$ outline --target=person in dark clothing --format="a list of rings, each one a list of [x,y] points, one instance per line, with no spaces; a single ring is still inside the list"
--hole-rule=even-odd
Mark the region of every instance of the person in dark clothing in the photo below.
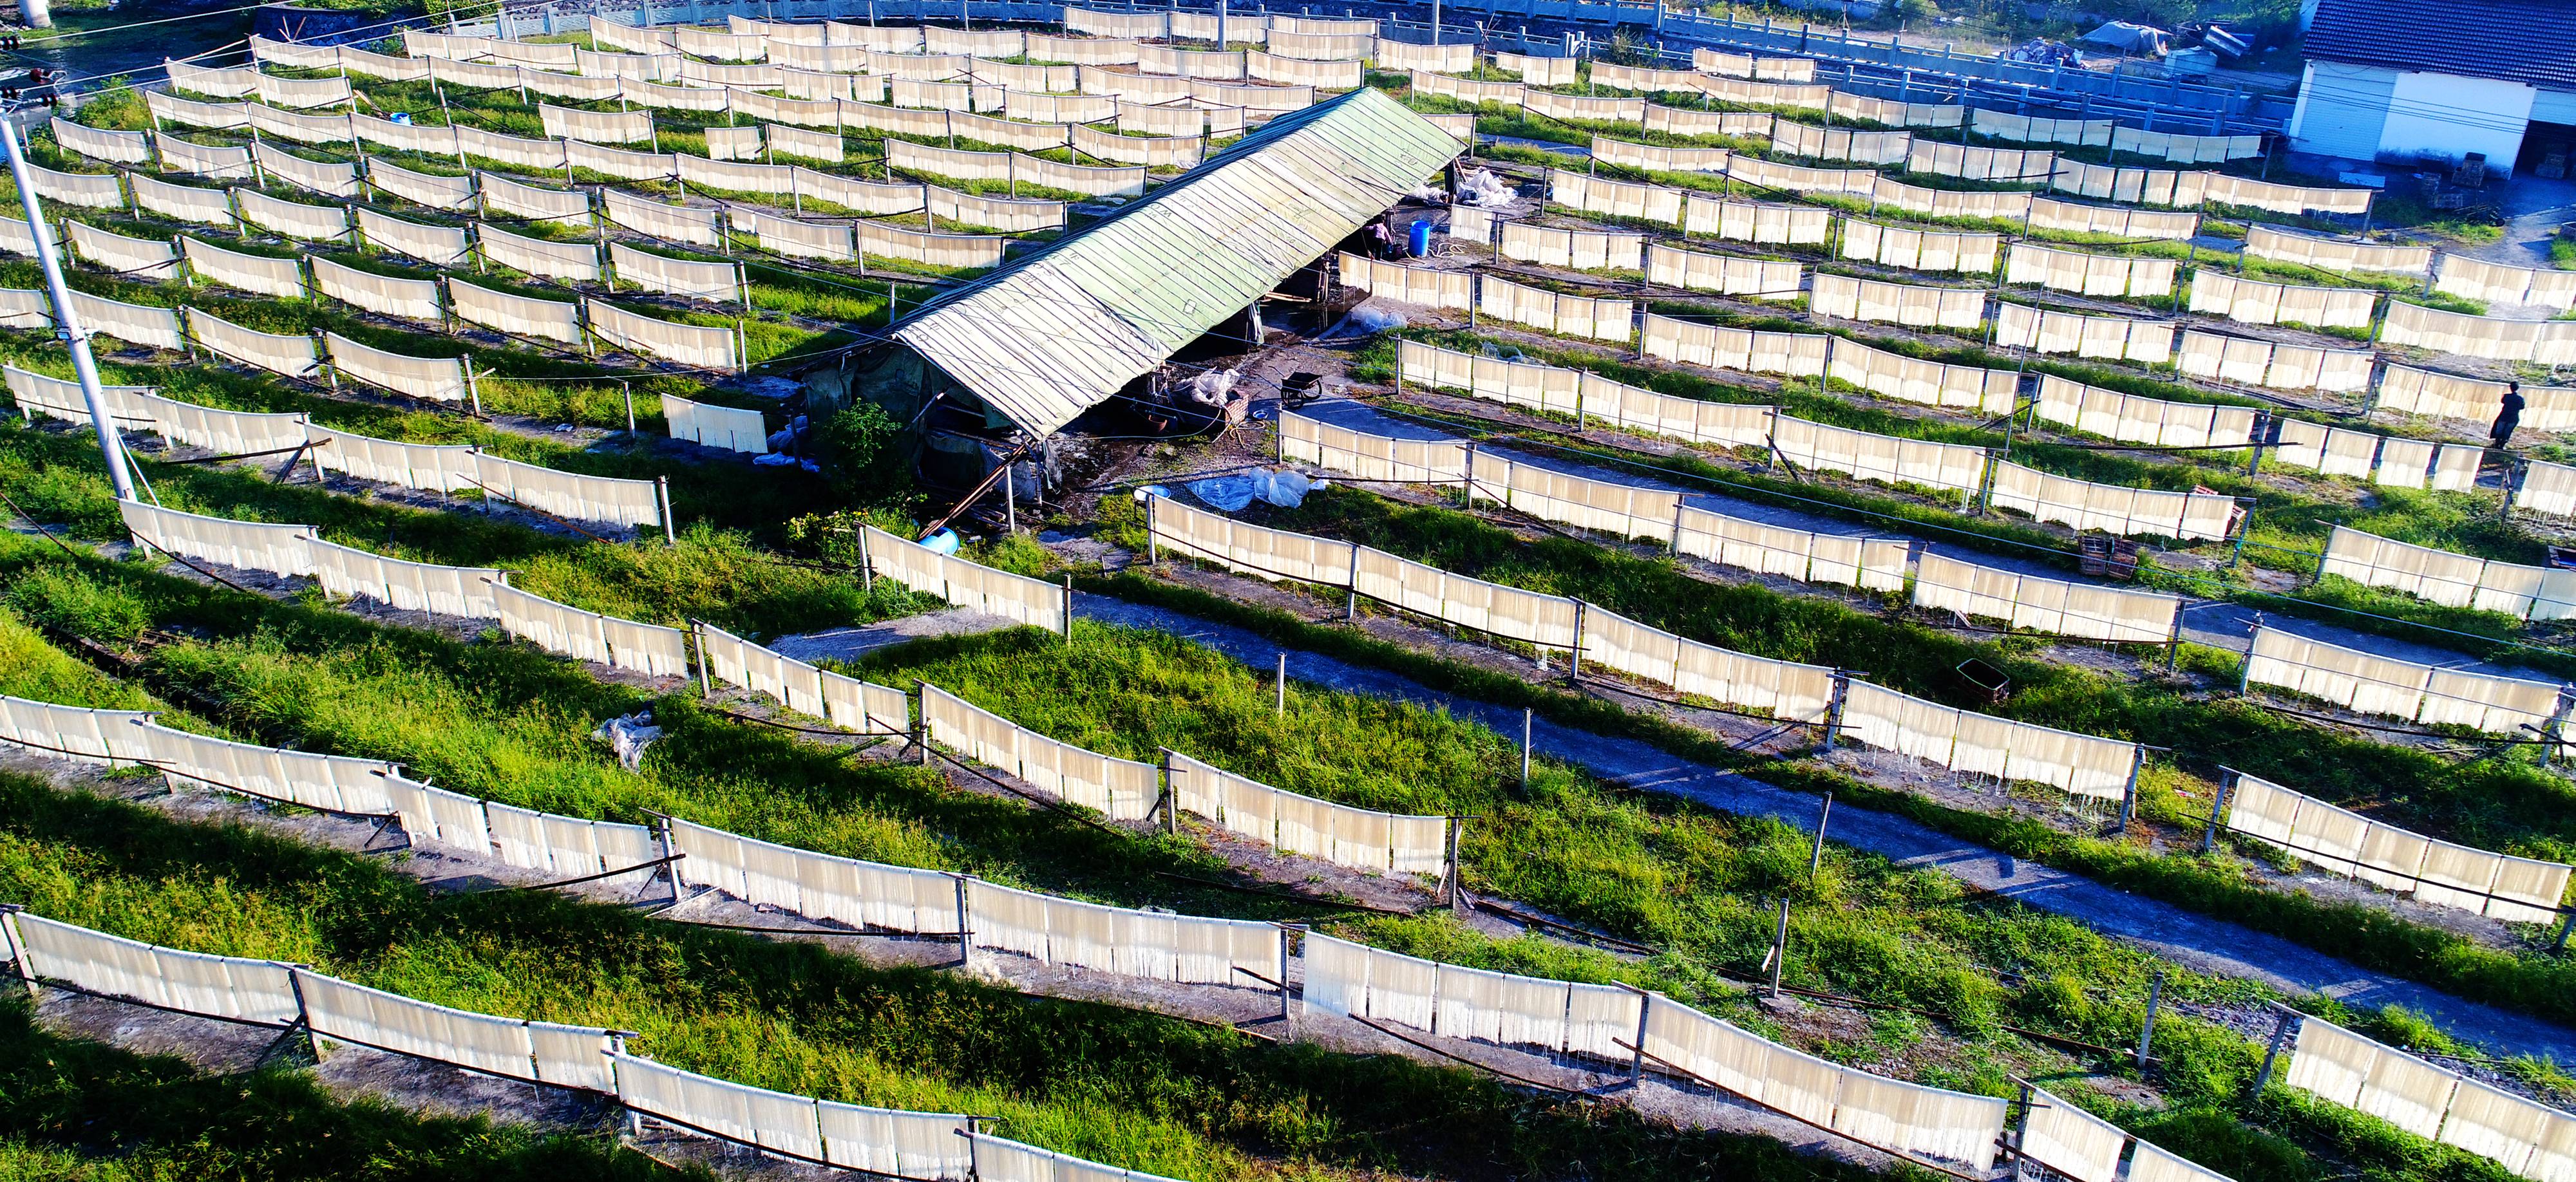
[[[2492,423],[2490,447],[2496,450],[2507,450],[2512,435],[2517,428],[2520,415],[2525,405],[2525,400],[2519,392],[2519,382],[2509,382],[2507,391],[2501,400],[2501,410]]]

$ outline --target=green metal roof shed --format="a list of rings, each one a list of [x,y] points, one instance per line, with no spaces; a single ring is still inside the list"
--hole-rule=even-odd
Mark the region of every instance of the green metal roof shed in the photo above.
[[[1251,303],[1408,195],[1460,153],[1461,141],[1381,91],[1365,88],[1275,119],[1189,172],[1101,222],[1040,249],[925,305],[893,330],[892,337],[1032,436],[1049,435]]]

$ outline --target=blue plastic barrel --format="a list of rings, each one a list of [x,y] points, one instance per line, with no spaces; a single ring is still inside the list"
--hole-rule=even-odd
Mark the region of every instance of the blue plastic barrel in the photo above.
[[[1424,257],[1429,256],[1433,223],[1426,219],[1419,219],[1411,222],[1409,234],[1409,252],[1412,257]]]

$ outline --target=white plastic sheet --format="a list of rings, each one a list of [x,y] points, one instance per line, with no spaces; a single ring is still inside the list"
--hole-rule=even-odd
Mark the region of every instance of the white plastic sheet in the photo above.
[[[1067,598],[1062,588],[1041,580],[982,566],[960,557],[940,553],[911,541],[868,526],[862,533],[866,559],[877,576],[890,577],[912,590],[941,597],[956,605],[1009,618],[1018,623],[1059,631],[1069,626]]]
[[[583,308],[590,329],[609,344],[649,356],[700,368],[730,372],[741,370],[742,364],[733,327],[684,324],[643,315],[592,297],[584,297]]]
[[[562,517],[629,527],[663,524],[657,482],[572,473],[521,462],[479,451],[476,455],[477,481],[486,491]]]
[[[1912,601],[1919,606],[1994,619],[2048,633],[2118,642],[2163,643],[2175,635],[2181,607],[2179,595],[2071,582],[1980,565],[1926,551],[1919,563]]]
[[[671,438],[687,440],[708,447],[757,455],[768,453],[768,432],[761,412],[756,409],[731,407],[696,402],[666,394],[662,402]]]
[[[281,1027],[296,1021],[300,1012],[288,967],[270,961],[209,955],[164,948],[22,912],[13,921],[25,943],[29,969],[41,978],[63,982],[88,993],[127,998],[166,1009]]]
[[[931,739],[1026,781],[1044,793],[1096,810],[1113,820],[1136,820],[1149,816],[1158,793],[1156,769],[1152,765],[1090,752],[1019,726],[934,686],[922,687],[922,721]]]
[[[2226,538],[2235,522],[2236,499],[2227,495],[2110,485],[2047,473],[2007,460],[1996,461],[1990,497],[1992,506],[2025,513],[2039,520],[2062,523],[2078,530],[2100,530],[2123,536],[2162,536],[2189,540]]]
[[[36,373],[11,365],[0,365],[0,377],[5,377],[6,387],[22,413],[81,423],[90,422],[90,412],[84,390],[78,381]],[[102,384],[101,391],[109,418],[119,427],[129,429],[153,429],[152,408],[144,397],[155,393],[157,387]]]
[[[579,305],[535,298],[480,287],[450,276],[448,282],[449,307],[459,319],[515,336],[538,338],[576,346],[584,343]]]
[[[533,276],[581,282],[596,282],[603,276],[596,242],[541,239],[515,234],[478,221],[474,226],[477,243],[485,261]],[[486,188],[487,202],[493,190]]]
[[[2142,750],[2134,743],[2086,735],[1944,706],[1856,679],[1846,684],[1842,734],[1853,741],[1922,759],[1963,772],[2048,784],[2076,795],[2115,800],[2123,798]]]
[[[326,330],[323,340],[330,364],[338,374],[406,396],[445,402],[466,401],[470,395],[465,356],[432,358],[396,353],[363,344]]]
[[[397,559],[338,545],[315,537],[310,544],[315,562],[315,577],[327,594],[344,597],[364,596],[398,609],[464,618],[498,619],[498,611],[491,588],[503,577],[497,569],[453,567]],[[481,854],[486,844],[476,843],[467,847]],[[410,813],[406,812],[406,829],[411,828]],[[474,816],[481,817],[479,801]]]
[[[301,334],[272,334],[237,326],[191,306],[184,309],[190,337],[214,353],[229,360],[295,378],[310,379],[318,376],[319,356],[314,337]]]
[[[438,322],[445,317],[439,284],[434,280],[382,275],[350,267],[318,255],[309,257],[316,288],[321,294],[383,315]]]

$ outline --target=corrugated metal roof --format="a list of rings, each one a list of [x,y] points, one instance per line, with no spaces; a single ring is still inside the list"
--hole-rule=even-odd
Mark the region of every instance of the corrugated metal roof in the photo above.
[[[1388,208],[1459,153],[1460,141],[1378,90],[1366,88],[1273,120],[1184,176],[1087,229],[1045,247],[925,306],[891,334],[1028,432],[1051,433],[1222,322]]]
[[[2566,0],[2321,0],[2302,51],[2311,59],[2510,81],[2559,90],[2576,89],[2576,4]],[[2435,119],[2477,122],[2482,116],[2473,110],[2436,107],[2412,113]]]

